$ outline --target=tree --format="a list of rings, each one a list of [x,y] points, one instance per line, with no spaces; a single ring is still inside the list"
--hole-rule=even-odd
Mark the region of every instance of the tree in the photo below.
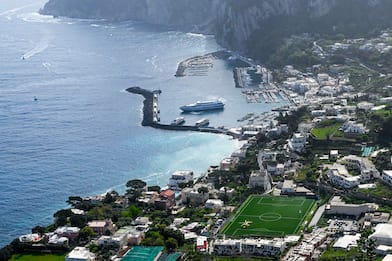
[[[41,235],[45,234],[46,230],[46,228],[41,226],[34,226],[36,227],[32,228],[32,233],[37,233]]]
[[[114,202],[116,199],[117,198],[113,197],[111,193],[106,193],[105,197],[102,202],[105,204],[109,204]]]
[[[358,245],[358,249],[360,257],[360,260],[366,260],[371,261],[376,260],[375,245],[375,241],[374,239],[370,239],[369,237],[372,232],[370,229],[368,229],[361,232],[361,236],[357,243]]]
[[[127,189],[126,194],[130,196],[129,197],[131,201],[135,201],[138,197],[140,197],[142,192],[146,187],[146,182],[143,181],[139,179],[132,179],[134,180],[129,180],[126,184]]]
[[[72,213],[70,209],[64,209],[57,211],[54,215],[55,221],[55,225],[58,226],[62,226],[67,225],[68,219],[68,217],[70,217]]]
[[[83,201],[83,199],[79,196],[70,196],[66,202],[72,206],[75,207]]]
[[[166,249],[170,252],[174,252],[177,248],[178,247],[178,243],[176,239],[170,237],[166,240],[165,241],[165,245]]]
[[[146,182],[142,181],[144,180],[136,179],[132,179],[134,180],[130,180],[126,183],[126,187],[132,189],[144,189],[146,186]]]
[[[161,189],[161,187],[156,185],[154,186],[150,186],[146,189],[149,191],[154,191],[159,193]]]
[[[124,217],[132,217],[130,218],[134,219],[140,215],[142,211],[142,210],[134,205],[131,205],[128,209],[128,210],[121,212],[121,216]]]
[[[201,187],[199,188],[198,189],[198,193],[200,193],[204,195],[205,194],[209,192],[209,191],[207,187]]]
[[[96,236],[97,235],[89,226],[85,226],[85,227],[81,229],[79,233],[79,237],[82,239],[89,239]]]
[[[78,215],[72,214],[69,219],[70,221],[71,226],[82,228],[86,225],[87,221],[87,217],[83,215]]]

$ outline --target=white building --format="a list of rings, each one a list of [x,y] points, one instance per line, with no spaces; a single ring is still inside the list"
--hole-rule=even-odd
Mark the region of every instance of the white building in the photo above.
[[[313,118],[316,117],[318,117],[326,115],[326,110],[315,110],[311,111],[311,114]]]
[[[205,208],[208,209],[219,210],[224,206],[224,202],[222,200],[216,199],[208,199],[205,204]]]
[[[255,172],[251,173],[250,177],[249,178],[249,187],[252,188],[260,187],[263,188],[263,191],[267,191],[271,189],[271,183],[272,179],[270,175],[263,169],[262,170]]]
[[[333,215],[341,215],[352,216],[356,216],[356,217],[368,212],[374,212],[378,209],[378,205],[374,203],[354,204],[347,204],[344,202],[342,200],[339,196],[336,196],[332,198],[332,200],[326,206],[325,210],[326,214]]]
[[[295,193],[296,190],[295,189],[296,187],[293,180],[285,180],[283,183],[282,189],[281,190],[281,194],[290,194]]]
[[[65,261],[91,261],[95,260],[95,255],[88,250],[87,248],[83,247],[76,247],[65,257]]]
[[[340,127],[340,130],[344,132],[346,134],[359,134],[357,135],[363,134],[367,132],[367,130],[364,126],[363,124],[357,123],[350,121],[349,121],[345,123]]]
[[[300,133],[294,133],[292,138],[289,140],[288,145],[290,150],[296,152],[301,152],[303,151],[306,144],[306,136]]]
[[[380,177],[380,173],[379,172],[374,165],[369,159],[353,155],[348,155],[350,156],[346,156],[338,161],[344,164],[350,168],[353,168],[359,170],[361,174],[361,181],[367,181],[374,178],[378,178]]]
[[[333,248],[337,248],[349,250],[353,248],[357,247],[357,241],[360,239],[361,235],[359,233],[355,235],[345,235],[342,237],[338,238],[338,240],[334,243]]]
[[[392,170],[383,170],[381,178],[381,180],[391,186],[392,186]]]
[[[370,109],[374,107],[374,104],[369,102],[363,101],[365,102],[360,102],[357,104],[357,108],[361,110],[369,111]]]
[[[227,157],[229,158],[224,158],[220,163],[220,169],[226,171],[228,171],[234,168],[239,161],[239,158],[235,157]]]
[[[197,184],[192,188],[184,188],[181,192],[181,199],[183,203],[187,203],[187,202],[191,204],[201,205],[205,203],[209,198],[209,193],[202,193],[198,191],[200,187],[205,187],[210,190],[210,188],[206,185],[201,184]]]
[[[217,239],[212,243],[213,249],[213,253],[217,255],[230,256],[240,255],[245,256],[279,256],[286,246],[283,239],[275,239],[271,240],[261,239],[244,239],[240,240],[226,239]]]
[[[60,237],[56,234],[52,233],[49,235],[50,234],[46,234],[49,236],[48,243],[48,244],[55,245],[66,245],[66,247],[69,243],[69,239],[66,237]]]
[[[20,242],[28,243],[32,243],[39,242],[41,240],[41,236],[39,234],[35,233],[33,234],[28,234],[20,236],[19,239]]]
[[[349,189],[353,188],[359,185],[360,183],[360,176],[351,176],[345,166],[340,164],[334,164],[330,169],[328,173],[329,179],[331,183],[344,188]]]
[[[337,150],[330,150],[329,157],[330,160],[333,161],[337,160],[339,156],[339,151]]]
[[[213,253],[217,255],[222,255],[231,256],[240,255],[242,251],[241,244],[241,240],[225,239],[219,239],[212,242],[213,249]]]
[[[392,224],[388,224],[382,223],[383,224],[378,224],[375,228],[375,232],[371,235],[368,238],[376,240],[376,244],[379,245],[383,245],[392,246]]]
[[[384,97],[380,99],[380,102],[383,103],[391,103],[392,101],[392,97]]]
[[[171,190],[181,190],[181,185],[183,185],[188,183],[191,181],[193,181],[193,171],[185,170],[178,170],[173,173],[169,180],[169,184],[168,185]]]

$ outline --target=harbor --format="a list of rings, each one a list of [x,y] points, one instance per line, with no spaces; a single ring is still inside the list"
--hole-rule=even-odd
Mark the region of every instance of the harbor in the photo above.
[[[228,131],[224,128],[206,127],[206,125],[192,126],[188,125],[170,124],[166,124],[160,123],[160,119],[159,115],[160,111],[158,105],[158,96],[161,92],[160,90],[156,90],[152,91],[148,90],[138,87],[131,87],[125,90],[130,93],[141,95],[145,98],[143,102],[143,113],[142,126],[149,126],[158,129],[168,130],[183,131],[194,131],[229,135]]]
[[[150,91],[139,87],[129,87],[126,92],[141,95],[145,98],[143,104],[143,113],[142,126],[149,126],[157,129],[177,131],[189,131],[202,132],[227,135],[237,139],[247,139],[260,133],[265,133],[267,132],[276,125],[275,119],[278,115],[277,111],[287,108],[282,108],[272,111],[260,113],[249,113],[237,120],[240,126],[236,127],[229,127],[219,126],[217,127],[209,126],[209,120],[205,118],[200,119],[193,125],[186,125],[185,117],[179,117],[168,123],[161,123],[159,114],[160,112],[158,104],[158,95],[162,92],[159,90]]]

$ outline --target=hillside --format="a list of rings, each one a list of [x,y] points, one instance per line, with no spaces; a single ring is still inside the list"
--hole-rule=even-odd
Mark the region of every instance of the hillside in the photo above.
[[[351,37],[358,37],[371,34],[378,30],[392,26],[392,20],[388,18],[392,10],[392,1],[384,0],[240,0],[180,0],[50,0],[40,12],[44,14],[82,18],[101,18],[114,21],[137,20],[167,26],[174,26],[186,30],[192,30],[215,34],[219,43],[223,46],[243,53],[260,60],[266,60],[283,41],[287,37],[293,34],[309,33],[319,35],[341,34]]]

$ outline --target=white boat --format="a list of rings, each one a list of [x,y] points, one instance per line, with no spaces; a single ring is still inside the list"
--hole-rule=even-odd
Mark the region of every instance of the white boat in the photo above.
[[[199,101],[195,103],[187,105],[181,106],[180,109],[185,112],[195,112],[213,110],[218,110],[223,109],[225,104],[221,101],[217,100],[219,101]]]
[[[195,124],[195,126],[200,127],[207,126],[209,124],[209,120],[204,118],[200,120],[198,120]]]
[[[170,123],[172,124],[170,125],[176,125],[174,126],[180,125],[185,123],[185,118],[183,117],[178,117]]]

